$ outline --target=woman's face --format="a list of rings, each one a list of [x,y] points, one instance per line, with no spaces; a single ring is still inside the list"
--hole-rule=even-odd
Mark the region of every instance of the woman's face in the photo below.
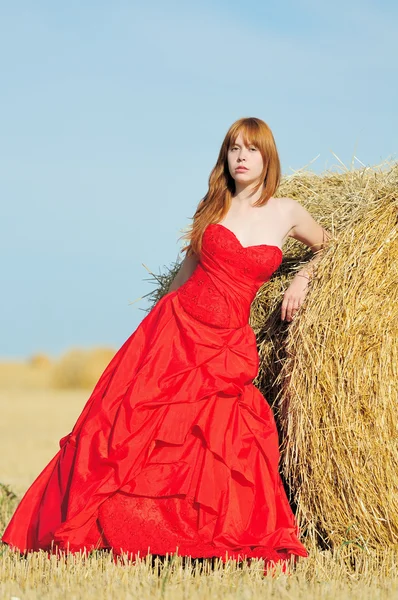
[[[261,176],[264,164],[261,153],[257,147],[251,144],[246,147],[240,132],[234,144],[228,151],[228,166],[231,177],[235,180],[236,183],[248,184],[257,182]]]

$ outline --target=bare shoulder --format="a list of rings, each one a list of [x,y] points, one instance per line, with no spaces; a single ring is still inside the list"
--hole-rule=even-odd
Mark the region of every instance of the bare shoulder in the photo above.
[[[275,202],[277,207],[286,214],[287,214],[294,210],[295,206],[298,202],[292,198],[288,197],[277,197],[279,198],[274,198],[274,202]]]
[[[307,209],[297,200],[289,197],[279,198],[280,211],[283,211],[289,231],[287,235],[305,244],[315,252],[324,246],[326,240],[329,236],[327,231],[318,223]]]
[[[289,197],[279,197],[277,198],[273,198],[274,205],[277,212],[281,221],[283,222],[285,234],[284,237],[290,237],[295,223],[295,209],[296,201]]]

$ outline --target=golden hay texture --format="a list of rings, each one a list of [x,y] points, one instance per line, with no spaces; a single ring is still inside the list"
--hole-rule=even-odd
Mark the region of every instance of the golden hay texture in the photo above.
[[[280,303],[292,272],[307,259],[307,254],[296,250],[296,243],[286,248],[284,260],[280,270],[258,295],[252,311],[252,323],[258,337],[261,367],[257,383],[267,398],[273,402],[281,432],[282,450],[281,465],[302,531],[337,546],[349,538],[368,547],[398,543],[398,455],[396,410],[398,398],[398,239],[397,226],[398,204],[398,169],[395,164],[390,170],[377,171],[369,169],[321,178],[293,178],[284,184],[283,195],[296,196],[301,190],[300,201],[334,236],[321,261],[304,303],[293,322],[285,326],[280,323]]]
[[[362,211],[366,212],[368,206],[374,205],[378,198],[388,194],[397,189],[398,173],[398,164],[390,165],[385,164],[382,168],[372,168],[319,175],[305,172],[285,178],[280,186],[278,195],[296,198],[332,236],[331,245],[339,242],[340,234],[351,228],[355,219],[361,218]],[[277,378],[285,357],[285,344],[293,325],[280,321],[280,308],[283,296],[295,272],[304,266],[314,256],[309,248],[293,238],[288,238],[284,246],[284,255],[282,264],[272,278],[260,290],[252,306],[250,323],[256,333],[261,361],[261,368],[256,382],[270,403],[274,404],[280,391]],[[322,260],[323,264],[329,260],[327,254]],[[311,289],[307,295],[306,302],[312,294]],[[301,313],[300,320],[304,319],[303,310],[297,316]]]
[[[285,349],[286,357],[279,378],[281,388],[279,421],[283,432],[283,468],[298,507],[298,518],[303,527],[313,532],[317,531],[328,541],[339,544],[349,536],[368,546],[398,544],[398,423],[397,416],[398,394],[398,201],[397,178],[391,177],[373,198],[355,211],[350,222],[340,233],[323,258],[300,317],[292,322]]]
[[[281,434],[281,469],[303,533],[326,545],[337,545],[352,540],[365,547],[398,544],[398,447],[396,410],[398,399],[398,271],[397,217],[398,213],[398,164],[316,175],[305,171],[283,179],[278,195],[296,198],[333,236],[322,258],[303,305],[292,323],[280,321],[281,302],[292,277],[313,255],[306,246],[289,237],[285,245],[282,265],[259,292],[252,306],[250,322],[256,334],[260,359],[260,370],[255,383],[273,407]],[[176,265],[163,279],[156,275],[158,286],[154,300],[162,296],[177,269]]]

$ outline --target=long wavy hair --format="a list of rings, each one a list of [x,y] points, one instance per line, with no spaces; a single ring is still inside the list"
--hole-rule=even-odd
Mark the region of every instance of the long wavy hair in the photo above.
[[[182,248],[181,252],[186,252],[187,257],[193,254],[199,255],[202,247],[202,236],[208,224],[220,222],[227,213],[231,204],[232,197],[235,192],[235,182],[229,172],[227,156],[229,150],[235,143],[240,132],[246,145],[253,144],[258,148],[261,153],[264,165],[262,173],[253,191],[257,192],[263,184],[263,191],[260,197],[252,206],[263,206],[276,191],[280,183],[281,173],[280,161],[275,141],[271,130],[265,122],[258,118],[250,117],[239,119],[231,125],[223,141],[216,164],[211,172],[209,179],[209,190],[199,203],[193,218],[193,222],[187,232],[178,239],[189,239],[189,244]]]

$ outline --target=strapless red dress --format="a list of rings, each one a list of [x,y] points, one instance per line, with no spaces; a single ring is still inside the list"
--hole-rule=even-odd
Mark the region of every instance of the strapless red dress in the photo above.
[[[115,554],[126,553],[137,555],[177,553],[181,556],[235,558],[258,557],[272,562],[287,559],[292,555],[307,557],[307,551],[298,538],[299,532],[278,472],[279,451],[277,430],[271,409],[262,394],[253,384],[259,365],[255,334],[249,324],[250,305],[261,285],[269,279],[282,261],[282,251],[278,246],[266,245],[243,247],[231,230],[219,224],[209,224],[204,233],[201,257],[196,269],[184,285],[162,297],[118,351],[102,374],[70,434],[61,439],[59,451],[33,483],[21,501],[2,537],[3,541],[21,551],[58,549],[72,551],[111,548]]]

